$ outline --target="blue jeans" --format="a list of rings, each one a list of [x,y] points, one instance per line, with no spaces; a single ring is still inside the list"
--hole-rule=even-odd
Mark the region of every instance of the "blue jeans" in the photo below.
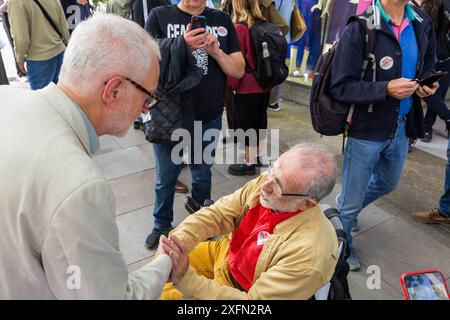
[[[154,219],[154,228],[164,232],[170,228],[173,221],[173,207],[175,188],[176,182],[181,170],[181,165],[173,162],[171,156],[172,150],[177,143],[164,143],[162,144],[153,144],[154,155],[156,164],[156,180],[155,191],[156,197],[153,215]],[[199,164],[189,164],[189,168],[192,176],[192,198],[201,205],[207,200],[211,200],[211,169],[212,165],[203,161]],[[222,117],[219,117],[211,122],[202,124],[202,136],[206,130],[211,129],[221,130],[222,124]],[[208,141],[202,141],[202,152],[211,144],[209,148],[213,147],[211,154],[215,158],[215,149],[218,143],[218,136]],[[196,139],[202,139],[202,137],[194,137]]]
[[[443,215],[447,217],[450,217],[450,139],[448,144],[447,151],[447,157],[448,161],[445,168],[445,178],[444,193],[441,197],[439,203],[439,212]]]
[[[36,90],[41,89],[45,87],[52,82],[56,84],[58,80],[60,69],[63,61],[64,51],[56,56],[48,60],[40,61],[27,60],[27,70],[29,81],[30,86],[32,90]]]
[[[345,148],[343,161],[342,184],[342,190],[338,199],[338,209],[344,229],[347,234],[347,240],[353,255],[355,253],[352,243],[352,238],[351,229],[354,222],[361,210],[371,203],[384,195],[389,193],[395,189],[399,184],[402,171],[407,154],[408,144],[408,140],[405,130],[405,120],[401,118],[398,122],[397,130],[393,139],[378,141],[370,141],[358,139],[350,137]]]

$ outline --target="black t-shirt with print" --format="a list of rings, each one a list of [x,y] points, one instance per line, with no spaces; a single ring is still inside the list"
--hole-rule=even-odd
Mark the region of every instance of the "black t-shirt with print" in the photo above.
[[[200,120],[205,122],[209,122],[222,115],[224,103],[224,93],[226,85],[226,75],[221,69],[218,63],[212,58],[201,48],[192,52],[197,61],[197,66],[203,70],[203,77],[200,84],[185,94],[186,98],[194,102],[195,116],[195,120]],[[181,10],[175,5],[159,7],[152,10],[146,25],[146,30],[155,38],[172,38],[183,36],[191,19],[191,15]],[[220,48],[227,54],[240,52],[239,42],[232,22],[228,15],[218,10],[206,8],[201,15],[205,16],[207,20],[207,30],[211,33],[217,35],[220,44]]]

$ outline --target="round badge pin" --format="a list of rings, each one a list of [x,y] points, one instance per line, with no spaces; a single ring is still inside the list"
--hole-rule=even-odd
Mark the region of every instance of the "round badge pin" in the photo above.
[[[381,69],[386,70],[388,70],[392,68],[394,64],[394,61],[392,57],[388,56],[381,58],[380,65]]]
[[[222,26],[217,29],[217,34],[222,37],[223,37],[227,36],[228,32],[226,28]]]

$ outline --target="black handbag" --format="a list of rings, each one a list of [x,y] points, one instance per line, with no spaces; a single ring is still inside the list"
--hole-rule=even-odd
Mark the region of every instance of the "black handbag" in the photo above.
[[[179,106],[181,101],[175,101],[180,99],[179,95],[172,97],[166,93],[162,98],[162,99],[155,107],[150,110],[150,120],[144,124],[144,133],[147,141],[154,143],[162,143],[171,142],[172,134],[176,129],[182,128],[181,110]]]

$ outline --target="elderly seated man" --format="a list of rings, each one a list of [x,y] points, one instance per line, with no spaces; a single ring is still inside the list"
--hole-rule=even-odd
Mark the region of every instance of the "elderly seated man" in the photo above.
[[[297,145],[285,153],[269,167],[269,171],[254,179],[232,194],[221,198],[213,205],[204,208],[189,217],[170,234],[169,239],[162,237],[163,249],[174,259],[178,261],[171,274],[172,283],[166,285],[161,299],[308,299],[319,289],[331,279],[337,262],[337,239],[334,228],[323,213],[318,202],[329,194],[335,185],[336,167],[334,156],[322,145],[305,143]],[[202,242],[212,236],[228,235],[217,240]]]

